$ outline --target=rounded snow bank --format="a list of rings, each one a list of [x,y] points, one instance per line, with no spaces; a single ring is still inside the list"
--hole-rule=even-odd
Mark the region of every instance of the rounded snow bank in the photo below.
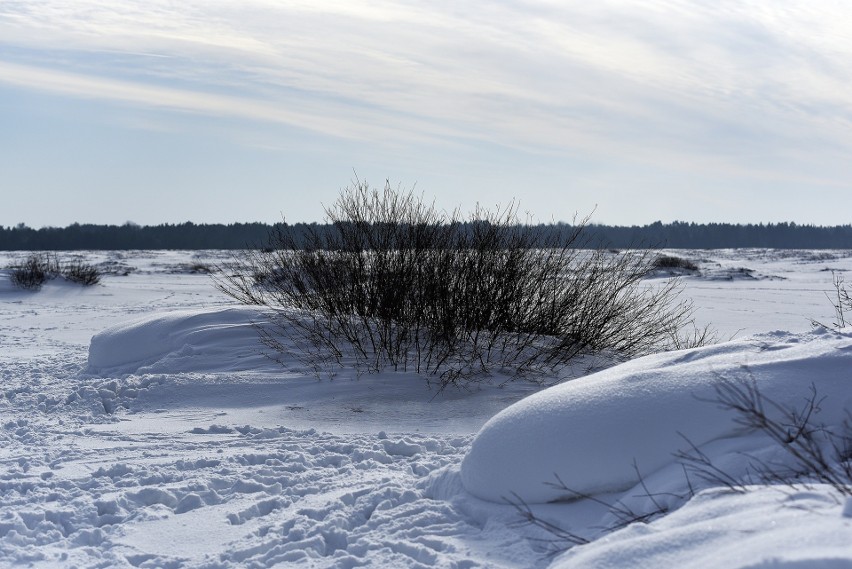
[[[482,499],[498,502],[518,496],[529,503],[540,503],[567,498],[566,493],[550,485],[558,476],[571,491],[586,495],[628,489],[636,484],[634,461],[645,477],[674,461],[673,453],[688,447],[679,432],[697,446],[720,439],[750,435],[734,422],[734,414],[715,405],[714,385],[721,379],[754,379],[761,393],[774,401],[794,407],[801,407],[813,383],[823,400],[817,422],[841,422],[852,397],[852,330],[841,332],[819,330],[806,334],[776,332],[708,347],[649,356],[539,392],[503,410],[485,424],[474,441],[460,468],[465,490]]]
[[[265,368],[275,365],[261,353],[262,345],[254,323],[265,319],[257,309],[241,307],[174,311],[166,313],[158,313],[108,328],[93,336],[89,345],[88,372],[98,374],[165,373],[230,371]]]

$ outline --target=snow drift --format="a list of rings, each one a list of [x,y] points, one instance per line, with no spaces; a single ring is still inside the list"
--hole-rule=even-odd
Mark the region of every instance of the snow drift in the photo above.
[[[113,374],[256,370],[267,368],[274,364],[263,355],[256,323],[267,321],[261,311],[248,307],[228,307],[212,309],[179,310],[163,313],[156,313],[112,326],[94,335],[89,346],[88,372],[101,374],[107,372]]]
[[[839,424],[852,399],[852,331],[841,333],[819,330],[799,336],[781,331],[709,347],[650,356],[542,391],[503,410],[483,426],[461,466],[462,482],[469,493],[486,500],[499,502],[516,495],[529,503],[542,503],[566,498],[566,491],[548,485],[557,475],[572,492],[589,495],[625,490],[637,483],[634,461],[646,476],[674,462],[673,453],[687,446],[680,433],[699,446],[722,439],[749,437],[738,442],[737,453],[768,445],[766,440],[743,432],[731,413],[712,403],[716,396],[714,386],[721,379],[753,378],[762,394],[779,403],[799,407],[813,384],[821,395],[827,395],[821,406],[820,422]]]

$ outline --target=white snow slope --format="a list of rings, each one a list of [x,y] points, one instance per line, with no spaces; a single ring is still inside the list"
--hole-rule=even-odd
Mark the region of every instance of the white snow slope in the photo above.
[[[0,274],[0,566],[73,567],[766,567],[852,567],[852,508],[838,489],[824,485],[786,486],[748,485],[734,492],[687,474],[672,454],[687,447],[678,430],[739,481],[757,482],[748,466],[753,458],[790,465],[784,452],[759,434],[736,428],[729,413],[703,400],[717,378],[752,378],[779,402],[800,405],[812,382],[824,397],[819,420],[835,427],[848,405],[852,333],[809,331],[808,316],[830,321],[832,312],[822,292],[830,288],[830,269],[848,270],[852,265],[846,252],[753,251],[675,252],[699,261],[703,274],[686,278],[687,292],[703,305],[701,316],[726,332],[785,329],[713,347],[645,358],[540,392],[532,384],[490,385],[437,395],[420,376],[388,373],[359,377],[349,370],[318,381],[291,356],[276,364],[260,351],[253,326],[264,321],[256,310],[232,306],[192,265],[223,259],[218,253],[146,252],[84,254],[116,272],[90,289],[53,282],[37,293],[13,290]],[[549,548],[568,549],[572,542],[520,521],[524,510],[588,542],[553,557]],[[625,507],[649,519],[617,530]]]
[[[577,493],[593,495],[630,489],[637,481],[633,461],[646,473],[652,473],[674,462],[672,454],[685,445],[683,437],[700,447],[726,439],[740,439],[736,452],[758,451],[768,443],[759,437],[747,444],[735,414],[712,403],[717,398],[713,387],[722,379],[753,382],[764,396],[797,408],[808,395],[811,384],[827,399],[822,402],[820,420],[832,425],[842,424],[846,409],[852,409],[852,334],[836,333],[820,329],[811,334],[770,333],[708,347],[649,356],[544,390],[516,403],[492,418],[480,431],[464,461],[461,474],[467,490],[478,497],[497,502],[514,493],[532,504],[558,500],[565,493],[543,484],[557,473],[566,485]]]

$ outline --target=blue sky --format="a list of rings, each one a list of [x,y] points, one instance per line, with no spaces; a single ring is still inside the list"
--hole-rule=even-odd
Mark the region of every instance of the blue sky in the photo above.
[[[124,2],[113,0],[5,0],[0,3],[0,225],[61,226],[71,223],[290,221],[322,220],[322,210],[356,174],[379,187],[386,180],[415,189],[444,208],[502,205],[513,199],[540,221],[563,220],[595,210],[594,222],[641,225],[655,221],[738,222],[792,221],[827,225],[852,223],[852,4],[844,1],[588,1],[583,0],[478,2],[207,0]]]

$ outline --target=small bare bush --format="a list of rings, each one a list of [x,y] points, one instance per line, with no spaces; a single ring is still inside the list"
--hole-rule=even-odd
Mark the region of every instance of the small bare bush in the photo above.
[[[661,255],[654,258],[652,265],[654,269],[663,270],[677,270],[693,272],[698,271],[699,267],[692,261],[680,257],[669,255]]]
[[[816,320],[811,320],[812,325],[821,327],[839,329],[846,327],[849,323],[847,320],[847,315],[852,308],[852,300],[846,287],[844,278],[842,274],[836,271],[832,271],[832,278],[834,291],[825,294],[834,308],[835,314],[835,320],[829,325],[824,324]]]
[[[762,393],[753,378],[739,381],[723,379],[717,383],[715,402],[723,408],[736,412],[736,421],[743,426],[763,433],[782,448],[793,461],[793,466],[786,468],[782,465],[753,461],[753,468],[760,479],[768,483],[795,485],[799,479],[811,479],[830,485],[842,495],[852,496],[852,429],[849,413],[841,425],[827,425],[818,421],[822,399],[812,383],[809,393],[799,407],[779,403]]]
[[[67,262],[61,262],[56,254],[43,253],[31,255],[21,264],[12,266],[12,271],[10,275],[11,282],[18,287],[31,290],[39,290],[45,282],[60,276],[71,282],[88,286],[96,284],[100,281],[100,273],[97,268],[80,260],[74,260]]]
[[[497,370],[527,377],[553,372],[581,355],[606,353],[616,359],[627,359],[684,343],[679,331],[691,321],[692,305],[680,299],[677,280],[654,286],[643,281],[653,262],[652,252],[613,253],[604,249],[589,249],[583,233],[587,218],[559,232],[537,232],[519,220],[516,205],[494,210],[479,208],[465,218],[457,211],[443,212],[411,192],[392,188],[389,184],[379,191],[358,180],[325,210],[327,225],[298,234],[287,225],[274,231],[266,248],[246,252],[213,278],[222,291],[241,302],[270,308],[281,321],[280,331],[318,368],[352,362],[359,371],[372,372],[387,368],[413,371],[439,377],[441,386],[475,378]],[[265,333],[264,342],[274,350],[286,350],[279,334]]]
[[[581,500],[603,506],[611,518],[611,523],[591,529],[607,533],[624,528],[635,523],[646,524],[669,513],[672,509],[671,502],[682,502],[695,494],[690,486],[688,494],[682,495],[667,493],[653,493],[648,486],[634,458],[633,467],[637,477],[637,486],[641,489],[639,494],[631,497],[643,499],[645,503],[641,508],[632,507],[624,497],[614,501],[610,501],[600,496],[577,491],[569,487],[558,474],[554,474],[554,481],[544,484],[559,491],[564,495],[560,501],[572,502]],[[515,508],[518,515],[517,526],[535,526],[549,536],[545,538],[533,538],[533,542],[538,542],[551,557],[579,545],[591,542],[590,536],[583,536],[537,514],[533,508],[516,493],[509,498],[503,498],[506,503]]]
[[[39,255],[31,255],[26,260],[21,263],[11,267],[10,280],[17,287],[29,290],[37,290],[41,288],[45,282],[54,276],[58,270],[58,261],[55,256],[51,256],[47,254],[41,254]]]
[[[61,275],[68,281],[87,286],[91,286],[100,282],[100,271],[94,266],[81,261],[77,260],[66,263],[61,266]]]

